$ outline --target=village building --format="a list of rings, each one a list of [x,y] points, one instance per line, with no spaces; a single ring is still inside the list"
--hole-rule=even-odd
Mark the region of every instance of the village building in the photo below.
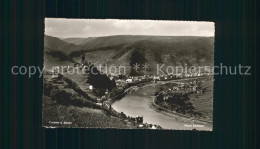
[[[126,82],[128,83],[132,83],[133,81],[133,79],[127,79]]]
[[[153,80],[158,80],[159,82],[160,78],[159,76],[155,76],[154,75]]]
[[[136,123],[143,123],[143,116],[139,116],[137,115],[135,119]]]
[[[156,127],[154,125],[150,128],[152,129],[156,129]]]

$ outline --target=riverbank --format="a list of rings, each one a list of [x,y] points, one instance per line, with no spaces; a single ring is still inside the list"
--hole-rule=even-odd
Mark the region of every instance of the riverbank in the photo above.
[[[133,89],[129,89],[132,91],[126,94],[122,99],[111,102],[112,103],[112,108],[119,112],[123,112],[127,115],[129,116],[133,116],[140,115],[144,117],[144,122],[146,122],[152,124],[156,124],[160,125],[164,129],[188,130],[193,130],[191,129],[210,131],[212,130],[212,125],[209,121],[205,122],[205,121],[177,113],[170,111],[157,107],[154,107],[157,105],[152,104],[152,99],[154,99],[150,96],[154,96],[156,91],[158,91],[160,88],[165,86],[167,88],[169,87],[168,83],[176,83],[174,79],[170,81],[162,81],[155,83],[148,83],[144,84],[140,87],[137,87]]]
[[[132,89],[144,86],[145,85],[152,83],[150,82],[140,82],[142,83],[138,83],[132,84],[124,89],[117,95],[109,98],[108,100],[104,101],[105,103],[111,105],[118,100],[122,99],[127,93],[129,91]]]
[[[136,126],[140,129],[162,129],[162,127],[160,125],[145,123],[142,122],[142,123],[136,121],[136,118],[138,117],[127,116],[124,112],[120,112],[116,110],[112,107],[112,104],[120,100],[131,90],[136,88],[141,87],[145,85],[151,83],[149,82],[139,82],[141,83],[137,83],[133,84],[126,88],[119,94],[113,97],[111,97],[107,100],[102,103],[103,106],[108,109],[113,113],[118,115],[119,117],[123,118],[125,122],[130,123],[132,123],[132,125]]]
[[[104,104],[100,105],[96,99],[92,97],[88,96],[88,94],[81,90],[77,84],[70,79],[61,74],[59,74],[56,78],[52,78],[50,81],[45,80],[44,88],[43,105],[43,115],[44,119],[43,122],[43,126],[48,127],[73,127],[84,128],[88,127],[99,128],[118,128],[123,129],[127,128],[136,129],[161,129],[160,125],[154,125],[137,121],[136,117],[127,116],[122,112],[118,112],[112,108],[109,104]],[[131,86],[125,89],[122,94],[111,98],[117,99],[127,93],[131,88],[135,88],[137,86]],[[141,84],[134,84],[139,86]],[[109,99],[112,101],[117,101],[113,100]]]
[[[176,83],[179,85],[169,85],[165,88],[162,89],[157,93],[155,98],[153,98],[152,102],[155,108],[171,113],[180,115],[180,116],[199,121],[210,123],[212,123],[213,109],[213,78],[210,76],[206,76],[204,77],[192,78],[173,81],[172,83]]]
[[[150,106],[151,104],[151,107],[159,111],[160,112],[168,114],[172,115],[171,114],[180,116],[181,117],[188,118],[186,119],[195,120],[203,123],[207,122],[205,123],[212,123],[210,124],[214,123],[211,121],[200,119],[195,117],[191,117],[191,116],[179,113],[175,111],[172,111],[160,106],[159,105],[155,103],[155,97],[150,97],[152,98],[151,102]]]

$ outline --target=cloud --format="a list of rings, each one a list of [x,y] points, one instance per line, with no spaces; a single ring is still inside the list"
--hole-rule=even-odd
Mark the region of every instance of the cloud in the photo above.
[[[183,21],[168,21],[146,20],[129,20],[107,19],[69,19],[45,18],[45,34],[57,37],[67,38],[70,37],[93,37],[115,35],[146,35],[169,36],[214,36],[214,22],[205,22]]]

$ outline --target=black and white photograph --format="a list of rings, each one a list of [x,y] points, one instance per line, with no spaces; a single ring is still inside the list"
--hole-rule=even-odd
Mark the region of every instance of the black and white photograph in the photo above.
[[[44,47],[44,58],[42,113],[42,125],[47,128],[102,128],[125,129],[155,129],[213,131],[214,58],[215,26],[214,22],[193,21],[133,20],[109,19],[76,19],[54,18],[45,18]]]
[[[65,0],[28,0],[24,2],[14,1],[5,1],[1,6],[1,45],[0,80],[2,87],[0,91],[1,102],[0,107],[1,126],[0,149],[105,149],[109,148],[114,149],[260,149],[260,108],[259,56],[260,48],[258,31],[260,20],[257,11],[259,1],[255,0],[232,1],[220,0],[215,1],[199,0],[163,0],[159,1],[141,0]]]

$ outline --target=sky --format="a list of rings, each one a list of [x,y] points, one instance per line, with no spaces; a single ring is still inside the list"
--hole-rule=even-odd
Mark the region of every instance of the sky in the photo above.
[[[142,20],[130,20],[108,19],[73,19],[51,18],[45,18],[45,34],[48,35],[61,38],[66,38],[79,37],[83,38],[92,37],[108,36],[115,35],[145,35],[166,36],[214,36],[215,28],[213,22],[206,22],[184,21],[176,21]]]

